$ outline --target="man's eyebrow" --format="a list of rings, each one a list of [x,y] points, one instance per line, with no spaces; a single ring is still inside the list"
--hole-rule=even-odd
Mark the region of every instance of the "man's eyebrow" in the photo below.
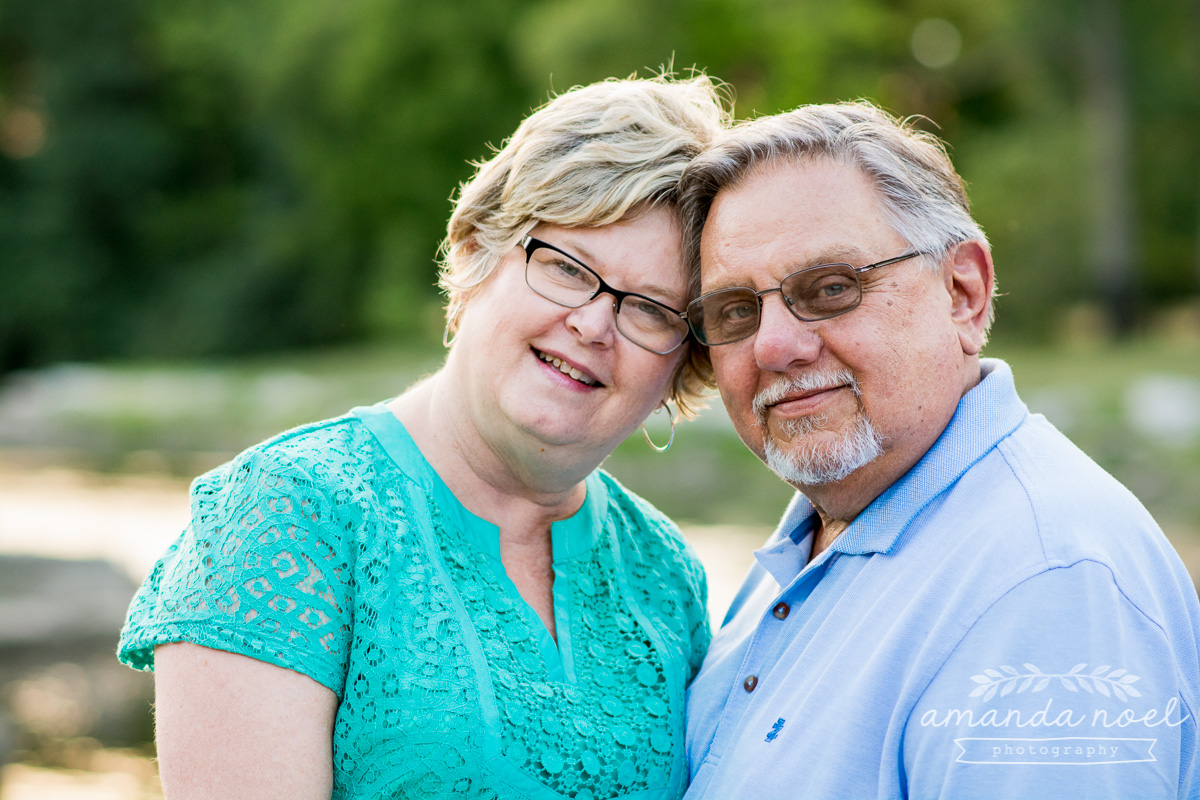
[[[728,279],[718,282],[710,284],[705,284],[701,281],[701,295],[708,294],[718,291],[739,288],[748,288],[752,290],[754,288],[751,282],[743,278],[737,278],[735,279]]]
[[[872,257],[856,246],[848,245],[822,250],[802,262],[798,262],[793,266],[792,271],[833,263],[843,263],[858,267],[872,263]]]
[[[786,267],[777,277],[781,279],[794,273],[808,268],[837,263],[860,267],[872,263],[872,257],[854,245],[827,248],[805,258],[789,262]],[[729,278],[703,286],[701,294],[733,288],[744,288],[757,289],[750,277],[744,275],[734,278]],[[773,284],[774,278],[769,278],[768,282]]]

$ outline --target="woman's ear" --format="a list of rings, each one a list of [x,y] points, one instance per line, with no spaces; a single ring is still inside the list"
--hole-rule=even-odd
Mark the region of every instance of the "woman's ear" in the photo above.
[[[951,299],[951,318],[957,329],[963,352],[970,356],[978,355],[986,341],[992,313],[992,297],[994,285],[994,268],[991,253],[985,243],[975,240],[969,240],[955,245],[948,256],[946,283]]]

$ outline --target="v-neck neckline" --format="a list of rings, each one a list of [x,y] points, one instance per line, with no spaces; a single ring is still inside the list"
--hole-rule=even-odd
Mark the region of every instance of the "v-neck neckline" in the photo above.
[[[537,613],[521,595],[508,575],[501,558],[498,526],[476,515],[463,505],[429,463],[407,429],[388,407],[386,401],[372,406],[355,408],[350,413],[357,417],[377,440],[398,469],[428,492],[433,502],[471,545],[487,556],[495,580],[521,611],[533,634],[551,680],[574,684],[573,637],[568,568],[571,561],[594,547],[601,524],[600,514],[607,502],[607,493],[603,483],[594,472],[585,480],[586,494],[583,504],[572,516],[551,523],[552,566],[555,578],[551,587],[557,642]]]

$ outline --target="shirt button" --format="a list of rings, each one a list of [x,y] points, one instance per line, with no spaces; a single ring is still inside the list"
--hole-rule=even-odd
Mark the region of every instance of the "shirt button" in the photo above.
[[[758,682],[757,676],[751,675],[746,678],[743,685],[746,692],[752,692],[755,688]]]
[[[788,616],[790,609],[788,604],[784,602],[779,602],[773,609],[773,613],[776,618],[782,620]]]

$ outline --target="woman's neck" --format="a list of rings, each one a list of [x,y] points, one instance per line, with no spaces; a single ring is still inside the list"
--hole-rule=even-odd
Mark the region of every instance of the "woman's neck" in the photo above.
[[[511,532],[547,530],[550,522],[571,516],[580,508],[586,496],[583,480],[599,463],[583,462],[569,448],[538,445],[515,432],[483,431],[458,391],[447,391],[440,371],[410,389],[387,406],[405,426],[422,454],[460,502],[475,515]]]

